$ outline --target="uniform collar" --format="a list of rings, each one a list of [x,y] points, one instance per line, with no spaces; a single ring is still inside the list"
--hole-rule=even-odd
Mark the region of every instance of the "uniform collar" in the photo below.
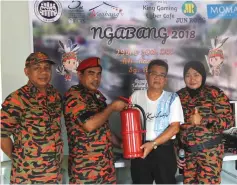
[[[39,90],[32,82],[28,81],[27,85],[29,89],[29,92],[33,95],[38,95],[42,94],[42,95],[44,94],[39,91]],[[52,88],[52,85],[48,84],[47,83],[46,89],[46,93],[47,95],[51,92]]]
[[[84,92],[86,94],[91,94],[92,96],[96,96],[97,99],[104,101],[106,101],[106,99],[102,93],[98,90],[97,90],[93,93],[90,91],[85,87],[81,84],[79,82],[78,87],[78,88]]]
[[[200,88],[196,90],[192,90],[196,92],[192,93],[192,91],[190,94],[190,89],[187,87],[185,87],[186,93],[186,95],[190,96],[191,98],[202,97],[205,93],[205,88],[206,86],[205,85]]]

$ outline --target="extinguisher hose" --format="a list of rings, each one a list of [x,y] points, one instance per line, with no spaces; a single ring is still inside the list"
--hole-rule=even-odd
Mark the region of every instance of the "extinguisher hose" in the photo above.
[[[142,107],[136,104],[134,104],[134,107],[136,107],[142,112],[143,118],[143,122],[142,127],[143,131],[145,131],[142,138],[143,142],[143,145],[145,143],[146,135],[146,116],[145,112]]]

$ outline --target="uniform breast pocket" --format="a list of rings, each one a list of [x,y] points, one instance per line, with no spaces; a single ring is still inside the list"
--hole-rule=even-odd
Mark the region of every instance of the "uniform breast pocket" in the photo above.
[[[39,136],[39,137],[44,134],[45,134],[46,130],[49,125],[49,118],[48,114],[46,114],[42,107],[30,107],[25,110],[24,122],[26,130],[29,130],[27,131],[35,136]]]

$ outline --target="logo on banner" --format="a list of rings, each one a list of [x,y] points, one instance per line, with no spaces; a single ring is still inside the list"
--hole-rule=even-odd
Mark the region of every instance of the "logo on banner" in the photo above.
[[[207,5],[207,15],[209,19],[215,19],[213,18],[224,19],[236,19],[237,17],[237,4],[211,4]]]
[[[77,22],[84,23],[85,23],[85,14],[81,1],[73,1],[69,3],[68,8],[68,19],[69,17],[68,22],[71,23]]]
[[[103,2],[103,3],[94,7],[90,9],[89,10],[90,14],[89,12],[89,17],[93,18],[94,17],[109,17],[116,18],[120,15],[123,15],[122,10],[121,8],[114,6],[105,2]],[[102,7],[107,9],[105,10],[104,8],[102,11],[100,7],[104,6]]]
[[[192,1],[189,1],[185,2],[182,6],[182,12],[187,16],[191,16],[195,15],[197,11],[197,7],[196,7],[195,3],[192,2]]]
[[[60,17],[62,13],[62,6],[60,2],[56,0],[37,0],[34,5],[34,8],[35,14],[39,20],[43,21],[44,22],[53,22],[57,21]]]
[[[196,24],[202,23],[206,23],[206,19],[198,14],[196,14],[197,12],[197,7],[195,3],[191,1],[186,1],[182,6],[182,11],[185,16],[186,14],[186,17],[180,17],[176,19],[176,23],[198,23]]]

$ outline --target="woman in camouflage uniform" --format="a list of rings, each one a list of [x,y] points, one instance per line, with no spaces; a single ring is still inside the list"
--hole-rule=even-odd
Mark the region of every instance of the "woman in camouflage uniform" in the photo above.
[[[193,61],[187,63],[184,67],[184,79],[186,87],[177,92],[181,100],[184,113],[185,124],[181,125],[179,140],[179,145],[177,148],[181,147],[185,149],[185,162],[178,160],[178,166],[184,168],[184,184],[219,184],[221,181],[220,175],[224,151],[224,146],[221,141],[221,135],[224,130],[232,127],[234,123],[234,119],[228,98],[222,90],[214,86],[209,86],[205,85],[206,77],[205,69],[202,63],[197,61]]]

